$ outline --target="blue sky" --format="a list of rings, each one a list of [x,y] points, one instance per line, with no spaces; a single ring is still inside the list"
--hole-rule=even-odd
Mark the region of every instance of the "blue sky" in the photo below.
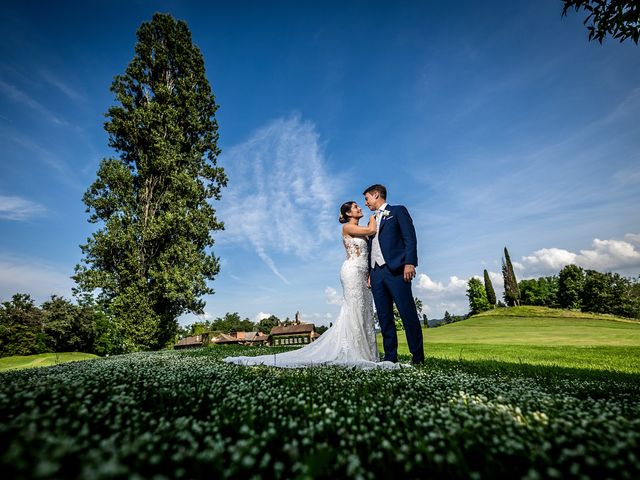
[[[217,233],[214,252],[222,259],[222,271],[212,284],[217,293],[207,298],[206,315],[219,316],[231,310],[253,319],[269,313],[291,318],[298,309],[306,321],[329,323],[339,311],[341,289],[338,272],[344,258],[337,219],[339,204],[352,198],[362,203],[362,189],[375,182],[388,186],[390,203],[407,205],[413,217],[419,240],[420,265],[413,292],[425,302],[425,311],[431,318],[468,311],[464,292],[467,279],[489,269],[499,291],[502,247],[508,247],[520,278],[556,273],[566,262],[637,277],[640,271],[640,47],[630,43],[589,43],[580,13],[561,18],[561,0],[531,2],[399,2],[179,2],[115,1],[3,2],[0,71],[0,300],[25,291],[41,302],[53,293],[70,296],[73,267],[82,258],[79,246],[92,232],[81,197],[93,180],[100,160],[111,155],[103,128],[104,114],[115,101],[109,89],[113,76],[123,72],[133,55],[136,28],[158,10],[186,21],[204,57],[208,77],[219,104],[221,162],[231,179],[217,208],[228,229]],[[194,321],[196,316],[186,315],[181,323]]]

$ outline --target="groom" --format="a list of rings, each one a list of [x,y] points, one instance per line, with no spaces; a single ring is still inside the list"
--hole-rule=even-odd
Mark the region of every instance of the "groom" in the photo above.
[[[397,362],[397,348],[398,344],[393,309],[395,303],[403,323],[413,364],[422,364],[424,360],[423,340],[422,331],[410,283],[416,275],[415,268],[418,264],[416,235],[412,220],[405,206],[389,206],[386,201],[387,191],[383,185],[377,184],[371,186],[364,191],[365,203],[371,211],[375,212],[377,224],[377,233],[369,240],[370,268],[369,278],[383,339],[385,361]]]

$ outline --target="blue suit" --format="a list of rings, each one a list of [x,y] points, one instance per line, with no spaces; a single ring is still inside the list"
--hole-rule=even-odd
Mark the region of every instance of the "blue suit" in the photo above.
[[[369,260],[371,287],[382,335],[385,355],[384,359],[390,361],[397,362],[397,348],[398,344],[393,311],[393,303],[397,306],[405,331],[409,348],[413,358],[413,363],[422,363],[424,359],[423,339],[421,326],[411,288],[411,283],[404,281],[404,268],[405,264],[418,265],[416,235],[412,220],[405,206],[393,206],[387,205],[384,209],[390,213],[381,217],[378,233],[378,239],[385,264],[381,267],[376,265],[373,269]],[[371,254],[372,239],[369,239],[369,251]]]

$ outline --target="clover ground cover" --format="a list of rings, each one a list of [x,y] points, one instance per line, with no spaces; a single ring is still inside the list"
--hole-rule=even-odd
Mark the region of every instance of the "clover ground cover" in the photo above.
[[[267,348],[218,347],[196,350],[134,354],[36,369],[0,373],[0,466],[10,478],[119,478],[270,477],[283,478],[354,477],[359,478],[445,476],[454,478],[543,477],[639,478],[640,464],[637,454],[640,441],[640,381],[637,374],[608,374],[565,368],[482,361],[463,361],[431,358],[426,366],[395,371],[361,371],[337,368],[281,370],[264,367],[241,367],[220,362],[227,355],[274,352]]]

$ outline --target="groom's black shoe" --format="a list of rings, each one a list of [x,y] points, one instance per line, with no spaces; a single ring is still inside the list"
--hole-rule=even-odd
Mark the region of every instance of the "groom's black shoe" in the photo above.
[[[425,363],[424,359],[417,359],[413,358],[411,362],[412,365],[417,366],[424,365]]]
[[[398,361],[397,357],[395,358],[384,356],[383,359],[383,361],[388,361],[393,363],[397,363]]]

